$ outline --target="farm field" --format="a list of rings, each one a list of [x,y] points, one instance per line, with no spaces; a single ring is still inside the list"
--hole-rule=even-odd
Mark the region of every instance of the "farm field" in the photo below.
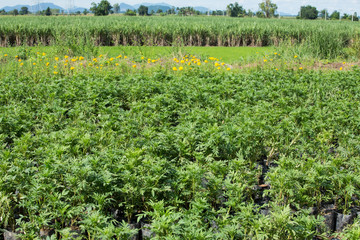
[[[358,239],[360,235],[360,146],[360,72],[358,54],[357,23],[330,23],[287,20],[261,20],[196,17],[183,18],[169,17],[167,24],[156,18],[93,18],[89,17],[73,18],[73,31],[86,37],[77,44],[74,37],[59,42],[62,25],[52,30],[38,24],[42,17],[1,18],[0,36],[5,47],[0,49],[0,229],[5,230],[4,237],[15,233],[19,239],[291,239]],[[257,35],[258,28],[264,28],[263,39],[251,47],[203,47],[183,42],[178,47],[171,39],[163,47],[144,43],[134,46],[93,41],[95,36],[107,36],[120,23],[133,33],[145,25],[145,31],[163,30],[186,22],[193,23],[172,35],[184,39],[182,30],[199,31],[222,29],[241,31],[251,23]],[[78,30],[91,21],[99,30],[102,23],[99,19],[108,24],[103,33]],[[319,28],[321,38],[337,29],[336,37],[322,41],[311,35]],[[68,17],[50,17],[49,22],[71,23]],[[14,30],[18,28],[19,44],[11,41]],[[31,47],[42,39],[52,39]],[[215,40],[220,33],[209,33]],[[129,34],[129,39],[136,39],[135,35]]]

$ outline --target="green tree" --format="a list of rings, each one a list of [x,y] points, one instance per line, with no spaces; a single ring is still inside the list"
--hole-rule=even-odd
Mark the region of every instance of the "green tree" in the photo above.
[[[21,7],[21,9],[19,13],[21,15],[25,15],[29,14],[28,8],[26,7]]]
[[[86,15],[90,12],[86,9],[84,9],[83,14]]]
[[[148,15],[148,7],[147,7],[143,5],[142,5],[138,8],[138,12],[140,16],[143,16]]]
[[[335,10],[330,16],[330,19],[333,20],[339,20],[340,18],[340,12],[339,12]]]
[[[320,11],[320,14],[319,14],[322,19],[325,19],[326,16],[327,20],[329,18],[329,14],[327,10],[325,9],[324,9]]]
[[[309,5],[305,6],[302,6],[300,10],[299,17],[302,19],[317,19],[318,17],[319,11],[316,9],[317,8]]]
[[[256,13],[256,17],[259,18],[265,18],[265,15],[263,11],[257,11]]]
[[[266,18],[270,18],[275,16],[275,13],[277,9],[278,8],[276,4],[271,2],[271,0],[265,0],[259,4],[259,7],[264,14],[264,15]]]
[[[115,5],[114,3],[113,9],[114,7],[114,12],[118,14],[119,12],[120,14],[120,6],[117,2]]]
[[[110,11],[112,8],[111,4],[106,0],[100,0],[102,1],[98,4],[94,3],[93,1],[92,6],[90,9],[94,14],[96,16],[104,16],[109,15]]]
[[[50,7],[48,7],[45,11],[45,15],[47,16],[51,16],[52,14]]]
[[[357,15],[357,12],[354,12],[353,16],[352,14],[352,20],[355,21],[359,21],[359,19]]]
[[[234,3],[236,4],[232,4],[232,3],[227,6],[227,15],[231,17],[244,17],[246,14],[246,10],[236,2]]]
[[[127,9],[125,13],[126,16],[136,16],[136,11],[133,11],[129,9]]]
[[[19,11],[16,9],[15,8],[12,12],[12,15],[16,16],[19,15]]]

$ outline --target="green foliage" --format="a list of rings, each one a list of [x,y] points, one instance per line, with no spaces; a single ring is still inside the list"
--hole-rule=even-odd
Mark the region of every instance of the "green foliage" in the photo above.
[[[340,12],[339,12],[336,10],[330,15],[330,19],[333,20],[340,20]]]
[[[259,4],[259,7],[264,14],[266,18],[269,18],[274,17],[278,7],[277,6],[277,5],[270,0],[262,0],[264,1]]]
[[[238,2],[235,2],[235,4],[232,4],[232,3],[227,6],[227,15],[231,17],[244,17],[246,15],[246,11],[243,7],[238,4]]]
[[[126,16],[136,16],[136,12],[132,10],[128,9],[124,14]]]
[[[29,14],[28,8],[26,7],[21,7],[21,9],[19,13],[21,15],[25,15]]]
[[[318,11],[315,7],[308,5],[306,6],[302,6],[300,10],[299,17],[303,19],[317,19],[318,17],[319,12]]]
[[[101,0],[100,4],[92,3],[92,8],[91,6],[90,11],[94,13],[95,16],[105,16],[110,14],[110,11],[112,8],[111,4],[106,0]]]
[[[0,26],[0,46],[8,46],[65,45],[70,42],[75,44],[77,48],[81,48],[79,42],[87,46],[117,46],[121,45],[140,46],[224,46],[228,47],[247,46],[278,46],[285,42],[296,47],[306,44],[305,50],[315,57],[333,58],[340,55],[344,48],[349,47],[359,34],[358,24],[346,21],[311,21],[289,20],[244,18],[240,19],[219,17],[192,17],[180,18],[176,16],[167,17],[166,22],[160,17],[155,16],[151,18],[110,16],[105,18],[81,17],[75,17],[69,18],[65,17],[49,18],[45,23],[39,18],[24,16],[14,17],[4,17]],[[130,10],[127,14],[137,15]],[[261,12],[258,13],[263,16]]]
[[[345,72],[309,72],[264,70],[241,74],[200,71],[180,74],[160,70],[150,75],[138,74],[112,74],[42,78],[36,81],[30,76],[19,76],[10,71],[0,77],[0,228],[17,229],[22,238],[32,239],[39,238],[40,230],[50,229],[63,238],[111,239],[130,239],[138,230],[129,226],[138,220],[155,234],[154,239],[311,239],[327,233],[321,232],[323,219],[319,214],[312,215],[306,209],[310,207],[321,208],[323,204],[334,203],[338,212],[347,212],[359,203],[360,169],[358,165],[360,140],[358,127],[360,72],[356,70]],[[343,234],[356,236],[356,225]],[[268,215],[258,214],[262,209],[270,210]],[[269,185],[268,190],[259,190],[261,184]]]
[[[45,15],[47,16],[51,16],[52,14],[51,9],[48,7],[45,11]]]
[[[149,14],[148,11],[148,7],[144,6],[145,5],[140,5],[139,9],[138,7],[138,12],[140,16],[147,16]]]

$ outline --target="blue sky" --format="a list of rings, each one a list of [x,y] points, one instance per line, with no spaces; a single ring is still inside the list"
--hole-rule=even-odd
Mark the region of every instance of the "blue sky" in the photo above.
[[[345,12],[350,13],[354,11],[360,13],[360,0],[273,0],[279,7],[278,11],[295,14],[299,11],[301,5],[311,5],[315,6],[319,9],[327,9],[331,12],[334,10],[341,10],[341,12]],[[124,2],[128,4],[136,4],[146,2],[152,3],[165,2],[172,5],[179,7],[184,6],[202,6],[207,7],[211,9],[225,9],[228,4],[236,1],[220,0],[109,0],[112,4]],[[31,5],[38,0],[0,0],[0,8],[6,6],[12,6],[21,4]],[[258,10],[258,4],[262,0],[236,0],[247,9]],[[82,7],[89,7],[91,4],[91,2],[98,2],[101,0],[75,0],[75,5]],[[62,7],[66,8],[68,4],[68,0],[40,0],[43,2],[52,2]]]

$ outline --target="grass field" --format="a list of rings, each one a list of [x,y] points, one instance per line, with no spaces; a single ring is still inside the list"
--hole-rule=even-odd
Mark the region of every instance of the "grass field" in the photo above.
[[[358,239],[360,235],[360,169],[359,165],[360,147],[360,72],[356,46],[338,46],[343,54],[324,58],[300,44],[263,47],[133,46],[98,46],[88,43],[77,48],[75,43],[57,43],[50,46],[22,46],[0,49],[0,229],[16,234],[21,239],[279,239]],[[198,24],[208,23],[209,18],[191,18],[184,20]],[[330,23],[330,27],[347,26],[356,29],[357,24]],[[96,20],[85,17],[82,23],[79,18],[73,18],[81,24]],[[124,19],[142,24],[145,18]],[[279,29],[292,25],[296,21],[288,20]],[[237,20],[225,18],[225,24],[234,24]],[[48,21],[69,21],[54,17]],[[264,21],[260,22],[270,25],[278,20]],[[115,18],[102,18],[107,22]],[[33,17],[32,22],[41,20]]]

